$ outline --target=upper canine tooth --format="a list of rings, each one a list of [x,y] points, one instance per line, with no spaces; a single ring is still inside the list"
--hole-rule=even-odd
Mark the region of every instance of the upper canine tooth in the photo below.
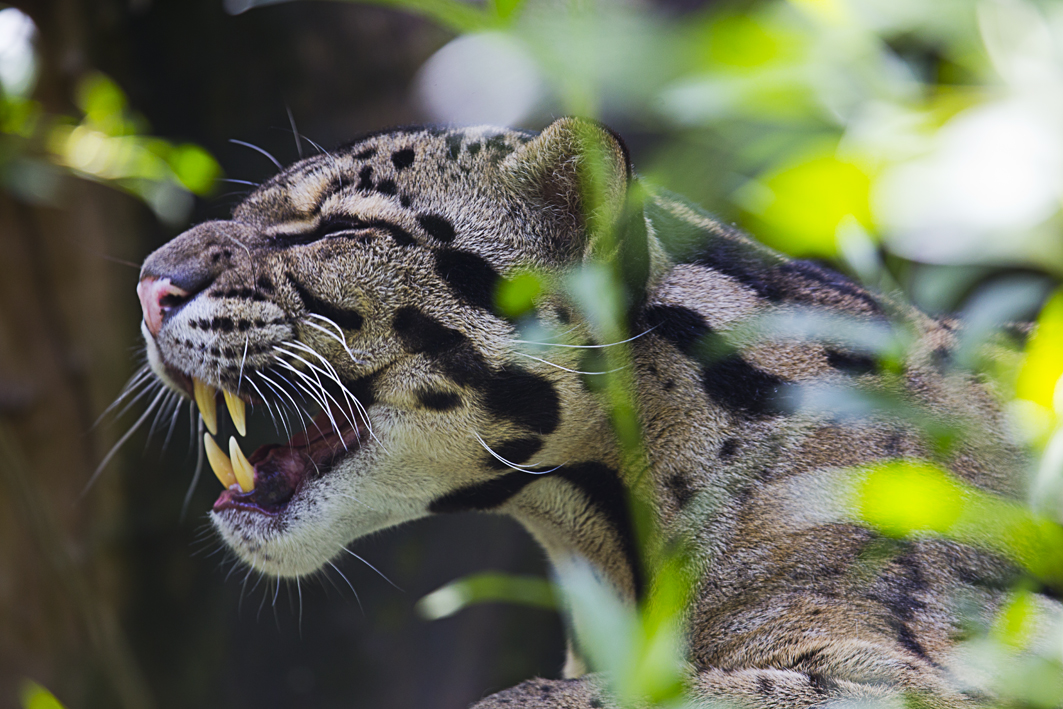
[[[254,489],[254,469],[240,448],[235,436],[231,436],[229,441],[230,455],[235,476],[241,488],[245,493]]]
[[[246,436],[246,412],[245,403],[243,400],[227,391],[223,390],[225,402],[233,422],[237,430],[241,436]]]
[[[211,436],[210,434],[204,432],[204,442],[205,450],[210,466],[216,476],[226,489],[231,487],[238,482],[229,458]]]
[[[197,378],[193,377],[194,393],[194,397],[202,418],[206,427],[211,434],[217,435],[217,423],[216,390],[210,385],[202,381]]]

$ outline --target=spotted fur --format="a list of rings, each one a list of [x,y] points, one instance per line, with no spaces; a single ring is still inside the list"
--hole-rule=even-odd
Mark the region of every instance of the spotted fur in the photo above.
[[[334,397],[355,396],[373,431],[358,446],[302,480],[290,498],[264,511],[228,508],[213,513],[214,525],[236,553],[259,572],[290,577],[313,573],[357,537],[429,514],[474,510],[510,514],[526,526],[553,559],[586,558],[609,587],[632,604],[644,593],[646,581],[628,509],[629,494],[647,499],[662,534],[692,547],[699,580],[688,612],[691,693],[753,707],[810,707],[841,699],[875,699],[910,692],[930,706],[964,707],[988,699],[988,688],[959,678],[953,647],[966,631],[960,598],[989,618],[1016,570],[986,552],[935,539],[890,543],[847,518],[822,514],[844,469],[870,462],[931,454],[921,431],[888,414],[810,410],[796,405],[803,384],[875,387],[937,417],[977,422],[981,434],[958,441],[951,466],[956,476],[995,495],[1016,496],[1021,455],[1007,442],[992,395],[970,377],[942,370],[939,354],[957,343],[952,328],[868,291],[817,264],[784,259],[670,194],[624,205],[632,177],[623,145],[604,130],[565,118],[538,135],[494,128],[393,130],[366,137],[344,148],[296,163],[253,192],[228,220],[198,225],[147,258],[142,276],[168,279],[190,295],[170,310],[157,336],[145,331],[153,369],[173,387],[188,392],[181,377],[192,376],[282,411],[298,396],[296,371],[312,372],[299,356],[335,373]],[[519,271],[536,268],[554,285],[598,253],[587,232],[580,173],[588,131],[608,146],[601,214],[617,220],[630,296],[634,390],[650,470],[638,487],[624,468],[589,349],[522,345],[519,325],[494,310],[498,285]],[[917,340],[900,373],[879,371],[875,358],[848,343],[788,333],[750,335],[746,323],[811,314],[842,318],[856,327],[906,328]],[[482,701],[481,707],[598,707],[611,705],[601,677],[583,674],[577,637],[565,680],[532,680]],[[558,286],[539,298],[532,318],[561,345],[600,345],[579,306]]]

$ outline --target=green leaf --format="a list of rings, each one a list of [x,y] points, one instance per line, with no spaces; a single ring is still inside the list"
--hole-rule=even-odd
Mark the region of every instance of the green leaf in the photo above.
[[[524,0],[490,0],[490,4],[494,10],[494,14],[499,18],[503,20],[509,20],[514,16],[524,3]]]
[[[898,460],[879,465],[868,474],[857,494],[857,511],[864,522],[890,537],[902,537],[923,532],[946,533],[956,522],[964,508],[963,489],[935,466],[922,461]]]
[[[959,481],[943,469],[927,461],[909,460],[894,460],[866,468],[849,501],[849,507],[861,522],[887,536],[901,538],[937,535],[1004,554],[1026,568],[1039,578],[1055,585],[1063,584],[1063,527],[1032,512],[1022,504],[989,493]]]
[[[832,151],[824,151],[797,162],[777,169],[736,193],[736,198],[758,226],[757,235],[768,245],[795,256],[833,257],[838,254],[837,230],[849,219],[870,230],[872,222],[869,203],[871,178],[859,165],[836,158]]]
[[[31,680],[27,679],[23,682],[20,692],[21,709],[64,709],[63,706],[51,692],[42,686]]]
[[[196,145],[190,144],[175,146],[168,157],[168,163],[179,181],[190,191],[198,195],[206,195],[212,191],[221,172],[221,168],[211,155],[204,149]]]
[[[471,605],[488,602],[498,602],[519,604],[553,610],[558,607],[551,582],[543,578],[512,575],[495,572],[485,572],[468,576],[450,583],[423,597],[416,605],[416,610],[424,619],[435,620],[448,617]]]
[[[544,285],[542,277],[534,272],[526,271],[517,274],[501,282],[495,294],[495,302],[497,310],[503,315],[510,318],[516,318],[534,309],[535,301],[542,293],[544,289]]]
[[[476,5],[460,0],[346,0],[346,1],[394,8],[423,16],[458,33],[462,34],[495,28],[498,23],[496,19]],[[264,4],[259,2],[252,2],[251,5]]]

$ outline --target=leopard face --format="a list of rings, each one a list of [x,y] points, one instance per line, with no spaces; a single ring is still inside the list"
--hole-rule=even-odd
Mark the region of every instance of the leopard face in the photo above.
[[[437,511],[487,508],[495,498],[503,501],[537,478],[534,473],[583,459],[608,460],[614,455],[601,407],[577,377],[574,350],[553,356],[549,364],[518,351],[514,324],[493,312],[496,285],[516,268],[558,273],[580,260],[584,251],[573,124],[562,120],[540,135],[486,128],[459,131],[413,130],[382,133],[291,166],[252,193],[228,220],[202,223],[151,254],[144,264],[138,289],[144,313],[142,329],[152,370],[168,387],[197,402],[207,428],[216,431],[214,408],[223,396],[239,429],[246,409],[272,421],[281,439],[244,455],[235,436],[229,444],[206,435],[207,452],[225,488],[210,513],[217,531],[245,562],[261,572],[290,577],[313,573],[359,536]],[[538,303],[539,319],[572,342],[581,338],[586,326],[555,296]],[[614,140],[617,185],[626,180],[626,160]],[[546,509],[540,535],[547,543],[552,533]]]

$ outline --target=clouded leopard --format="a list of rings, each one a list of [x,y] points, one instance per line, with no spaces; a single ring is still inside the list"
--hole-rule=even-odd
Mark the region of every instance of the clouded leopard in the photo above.
[[[199,224],[148,257],[138,287],[150,368],[168,387],[197,402],[206,429],[205,449],[224,488],[210,513],[218,533],[243,561],[263,574],[291,577],[313,574],[357,537],[426,515],[473,510],[511,514],[540,542],[553,562],[581,558],[629,605],[646,597],[648,579],[628,501],[632,496],[649,508],[661,538],[681,541],[690,549],[697,580],[685,618],[690,696],[754,707],[808,707],[838,700],[915,696],[933,706],[965,706],[990,699],[990,688],[960,671],[954,648],[966,631],[971,608],[990,618],[1017,570],[986,551],[935,538],[898,542],[873,565],[866,560],[882,537],[835,509],[848,474],[870,463],[931,456],[926,437],[902,417],[880,412],[849,415],[801,404],[800,394],[817,386],[879,388],[940,417],[976,421],[981,434],[954,443],[946,464],[965,483],[1003,497],[1018,495],[1021,454],[1005,438],[995,399],[976,381],[941,364],[958,340],[952,325],[932,319],[811,262],[787,260],[664,191],[637,190],[625,148],[616,136],[590,123],[562,118],[538,134],[490,127],[392,129],[294,164],[258,188],[225,220]],[[593,219],[614,229],[619,243],[605,258],[623,259],[631,393],[641,433],[644,469],[629,470],[613,427],[607,393],[594,385],[594,353],[615,343],[602,341],[588,307],[563,286],[571,274],[603,257],[589,226]],[[599,707],[611,704],[604,680],[587,672],[574,636],[564,680],[532,680],[481,701],[480,707]],[[916,342],[891,372],[845,338],[811,336],[788,326],[802,319],[831,318],[853,328],[902,327]],[[244,454],[236,439],[217,442],[217,400],[223,399],[241,433],[247,405],[266,413],[288,439]],[[529,271],[550,282],[520,321],[499,312],[495,297],[503,284]],[[597,144],[599,198],[589,215],[587,140]],[[542,342],[528,341],[529,321]]]

